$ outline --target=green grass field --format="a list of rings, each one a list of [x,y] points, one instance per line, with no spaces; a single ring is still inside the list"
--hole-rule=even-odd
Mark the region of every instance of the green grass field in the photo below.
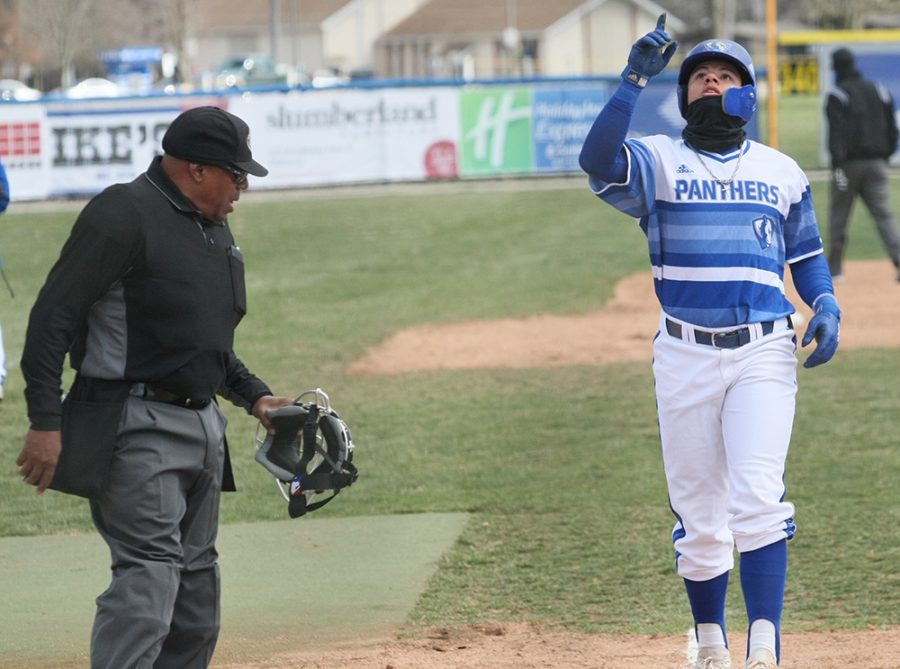
[[[681,632],[691,624],[686,602],[672,567],[671,525],[660,458],[650,363],[544,369],[424,372],[382,377],[353,377],[343,368],[390,333],[413,324],[543,313],[583,313],[601,308],[620,277],[647,269],[644,238],[632,222],[598,201],[584,188],[537,189],[526,186],[519,192],[449,191],[426,195],[389,194],[361,197],[247,197],[231,220],[247,262],[250,312],[238,331],[237,351],[252,369],[283,394],[323,386],[354,432],[361,479],[315,518],[468,511],[471,519],[453,550],[446,554],[409,620],[413,625],[454,624],[493,620],[535,620],[585,631]],[[787,629],[865,628],[897,625],[900,552],[900,466],[895,415],[900,402],[900,358],[894,350],[842,351],[827,367],[800,371],[799,405],[787,478],[789,498],[796,503],[799,531],[791,547]],[[17,211],[14,205],[0,222],[0,248],[17,297],[0,296],[0,320],[11,368],[0,420],[0,536],[27,536],[92,531],[84,502],[52,492],[40,497],[19,481],[14,462],[27,423],[18,366],[29,308],[73,221],[76,210],[45,213]],[[286,520],[286,508],[267,473],[252,460],[254,421],[229,407],[229,436],[240,492],[226,496],[221,513],[225,523]],[[883,258],[871,221],[859,210],[851,230],[851,258]],[[731,592],[729,617],[739,630],[742,609],[737,586]],[[821,221],[828,198],[822,183],[813,184]]]
[[[818,169],[826,166],[819,154],[820,141],[825,127],[822,99],[814,95],[788,95],[778,97],[778,148],[795,159],[803,169]],[[760,135],[763,141],[770,143],[770,136],[768,130],[768,117],[767,102],[763,101],[759,113]]]

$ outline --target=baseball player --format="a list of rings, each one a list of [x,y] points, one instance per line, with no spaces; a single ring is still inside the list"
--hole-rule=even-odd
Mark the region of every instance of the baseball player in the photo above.
[[[0,214],[5,212],[10,202],[9,189],[9,183],[5,168],[0,161]],[[3,345],[2,332],[2,328],[0,328],[0,401],[2,401],[4,396],[3,388],[7,373],[5,349]],[[2,271],[2,258],[0,258],[0,271]]]
[[[622,82],[591,127],[579,158],[595,195],[636,220],[647,237],[655,291],[661,306],[659,330],[653,345],[653,364],[663,458],[671,507],[676,519],[673,536],[677,574],[684,578],[699,648],[696,669],[730,668],[725,619],[726,593],[735,545],[740,555],[741,584],[750,625],[746,669],[772,669],[780,657],[779,635],[787,566],[787,542],[795,532],[793,505],[785,500],[784,472],[795,407],[796,381],[796,339],[790,316],[795,310],[784,294],[784,264],[788,264],[800,296],[815,311],[801,344],[818,343],[803,366],[812,367],[829,361],[838,346],[840,313],[816,222],[808,179],[791,158],[747,138],[743,127],[755,111],[755,74],[750,55],[737,42],[710,39],[689,51],[680,68],[676,93],[686,125],[680,139],[657,135],[625,140],[630,120],[642,89],[671,59],[677,46],[665,29],[665,13],[655,28],[632,46]]]

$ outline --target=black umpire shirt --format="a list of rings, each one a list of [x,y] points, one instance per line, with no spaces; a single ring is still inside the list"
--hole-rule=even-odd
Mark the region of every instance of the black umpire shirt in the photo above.
[[[21,365],[27,385],[25,393],[31,427],[41,430],[59,430],[61,418],[61,372],[67,352],[73,366],[83,377],[148,383],[182,397],[211,398],[218,392],[247,411],[260,396],[271,394],[267,386],[248,371],[232,350],[234,331],[246,310],[243,260],[225,221],[208,221],[164,173],[158,156],[146,171],[130,183],[111,186],[90,201],[81,212],[31,311]]]
[[[897,148],[898,130],[894,115],[894,104],[890,94],[884,86],[865,79],[855,71],[849,75],[841,78],[829,93],[826,104],[826,114],[828,121],[828,145],[833,167],[839,167],[848,160],[889,158]]]

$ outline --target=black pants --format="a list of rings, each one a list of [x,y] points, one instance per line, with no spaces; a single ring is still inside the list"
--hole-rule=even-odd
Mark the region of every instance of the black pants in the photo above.
[[[847,242],[847,231],[854,200],[859,196],[873,218],[886,250],[894,264],[900,268],[900,237],[895,220],[888,203],[889,198],[888,167],[886,161],[882,159],[849,160],[843,167],[844,177],[843,181],[832,178],[830,191],[831,197],[829,216],[829,236],[827,256],[830,269],[833,276],[840,276],[843,272],[843,259]]]

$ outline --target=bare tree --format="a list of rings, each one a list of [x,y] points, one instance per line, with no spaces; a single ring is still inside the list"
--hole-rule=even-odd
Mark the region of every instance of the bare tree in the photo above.
[[[193,68],[192,58],[188,48],[188,44],[196,24],[195,15],[198,10],[196,0],[150,0],[159,18],[159,30],[155,40],[168,51],[176,55],[179,66],[183,73],[190,73]]]
[[[61,70],[62,86],[68,86],[75,82],[74,62],[90,39],[93,28],[91,21],[94,7],[94,0],[30,0],[21,6],[23,25],[30,34],[39,35],[45,61],[56,63]]]
[[[31,66],[38,56],[38,52],[35,41],[28,36],[23,30],[16,0],[0,0],[0,76],[25,79],[30,76]]]
[[[88,74],[97,74],[100,67],[99,54],[102,49],[118,47],[131,42],[142,23],[140,3],[133,0],[23,0],[18,4],[24,31],[36,39],[41,48],[41,59],[45,68],[49,70],[58,68],[62,87],[66,87],[74,83],[79,69]]]

